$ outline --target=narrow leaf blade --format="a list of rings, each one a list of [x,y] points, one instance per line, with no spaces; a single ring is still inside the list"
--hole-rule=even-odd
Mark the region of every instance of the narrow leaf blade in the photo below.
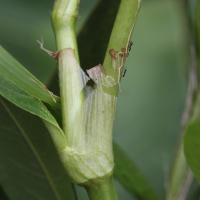
[[[29,72],[16,60],[6,51],[0,45],[0,74],[6,77],[11,81],[24,90],[35,97],[42,100],[43,101],[55,106],[60,107],[60,98],[52,94],[52,97],[44,85],[35,77]],[[53,98],[54,98],[56,102],[54,102]]]
[[[58,150],[62,149],[62,148],[66,147],[66,142],[64,134],[62,130],[59,126],[56,120],[53,116],[40,100],[32,96],[20,88],[15,84],[2,75],[0,75],[0,94],[14,104],[23,109],[33,114],[38,116],[42,119],[44,120],[45,124],[47,127],[51,127],[52,131],[50,131],[51,136]]]
[[[0,74],[0,94],[13,103],[23,109],[33,114],[37,115],[42,118],[58,127],[59,127],[55,119],[54,118],[46,108],[42,102],[38,99],[30,95],[8,79]]]
[[[116,143],[113,143],[114,153],[114,161],[116,165],[115,164],[114,171],[114,175],[118,180],[131,194],[136,196],[141,200],[158,200],[158,198],[152,187],[149,183],[146,178],[142,173],[137,167],[126,154]]]

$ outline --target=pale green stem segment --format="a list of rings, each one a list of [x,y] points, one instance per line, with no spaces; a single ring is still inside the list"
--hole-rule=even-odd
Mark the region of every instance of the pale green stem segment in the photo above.
[[[77,61],[79,62],[78,50],[76,37],[75,30],[76,21],[78,16],[78,8],[80,1],[81,0],[56,0],[54,6],[51,17],[52,17],[52,23],[55,35],[57,47],[58,52],[59,51],[66,48],[71,48],[75,50],[75,53]]]
[[[98,89],[94,91],[84,102],[84,97],[83,88],[87,82],[87,78],[79,66],[79,62],[77,45],[75,31],[75,24],[78,12],[79,0],[56,0],[52,14],[52,22],[56,39],[58,52],[59,75],[60,83],[61,101],[63,128],[68,146],[62,149],[58,147],[61,160],[72,182],[79,184],[86,187],[91,199],[117,199],[112,177],[114,162],[113,164],[112,141],[112,130],[116,101],[116,97],[107,95],[102,92],[101,81],[104,80],[106,85],[108,80],[104,76],[103,71],[99,70],[101,66],[97,66],[94,70],[90,71],[92,77],[97,81]],[[47,128],[52,132],[52,128],[46,123]],[[107,119],[108,117],[111,123],[109,123]],[[93,71],[98,72],[93,74]]]
[[[120,4],[119,10],[117,15],[111,35],[107,49],[104,61],[103,66],[106,70],[106,75],[112,75],[119,83],[119,80],[121,78],[121,74],[123,66],[126,57],[125,53],[128,53],[128,48],[130,40],[136,21],[141,4],[142,0],[122,0]],[[119,72],[118,74],[119,71],[113,70],[113,62],[114,62],[113,58],[110,54],[110,51],[112,49],[117,52],[113,55],[117,56],[116,54],[118,52],[122,52],[122,53],[118,55],[119,56],[124,58],[121,62],[124,62],[120,63],[121,69],[120,69],[120,78],[119,79]],[[120,85],[117,85],[111,88],[104,88],[104,91],[109,94],[117,96],[119,87],[118,86]],[[119,62],[117,58],[115,62]],[[118,63],[115,64],[118,65]]]
[[[84,96],[83,91],[84,83],[82,82],[81,69],[79,65],[75,56],[75,52],[74,49],[68,48],[66,49],[60,50],[58,58],[59,69],[60,89],[61,103],[62,113],[63,129],[66,136],[66,138],[69,144],[72,137],[72,129],[74,125],[74,121],[77,113],[81,106],[84,100]]]
[[[117,200],[117,196],[115,190],[112,176],[114,168],[112,146],[112,131],[115,109],[117,100],[118,84],[120,80],[124,62],[127,55],[128,47],[130,39],[135,23],[137,15],[141,2],[140,0],[130,0],[122,1],[120,7],[110,40],[104,63],[106,70],[106,74],[104,68],[99,65],[87,71],[91,78],[97,83],[97,89],[90,94],[84,102],[83,88],[86,82],[87,78],[81,70],[79,63],[78,52],[75,31],[75,23],[77,18],[78,10],[79,0],[56,0],[52,14],[52,22],[56,39],[58,52],[59,76],[60,80],[61,102],[63,123],[63,127],[68,146],[60,151],[61,160],[68,173],[69,176],[73,182],[84,186],[87,190],[91,200]],[[112,91],[115,88],[114,92],[104,92],[104,90]],[[112,52],[108,52],[112,49]]]
[[[109,178],[112,174],[114,165],[113,159],[112,144],[112,132],[114,116],[117,99],[115,96],[110,95],[103,93],[102,88],[102,84],[108,86],[112,80],[105,77],[103,68],[101,66],[97,66],[87,71],[89,72],[91,78],[97,83],[97,89],[93,90],[91,94],[87,98],[81,106],[81,109],[77,113],[75,118],[71,119],[70,130],[69,128],[70,133],[67,135],[68,147],[64,149],[60,154],[62,162],[65,167],[68,171],[68,174],[72,181],[73,182],[81,185],[85,185],[89,182],[94,182],[94,180],[98,180],[107,177]],[[71,49],[65,49],[68,51]]]
[[[99,181],[99,183],[90,183],[90,185],[85,187],[87,191],[90,198],[90,200],[118,200],[118,198],[116,194],[115,186],[114,185],[113,176],[109,177],[111,178],[107,178],[103,180]]]
[[[79,91],[78,96],[76,90],[81,84],[81,79],[77,80],[77,76],[79,79],[79,71],[77,70],[77,62],[79,65],[79,60],[77,44],[76,36],[75,31],[75,26],[78,13],[79,0],[56,0],[54,6],[52,14],[52,22],[57,44],[57,50],[60,51],[58,56],[59,64],[60,91],[62,112],[63,128],[64,132],[67,137],[67,141],[69,139],[69,135],[71,132],[71,127],[73,123],[71,123],[74,119],[77,111],[80,107],[84,99],[84,95],[83,90]]]

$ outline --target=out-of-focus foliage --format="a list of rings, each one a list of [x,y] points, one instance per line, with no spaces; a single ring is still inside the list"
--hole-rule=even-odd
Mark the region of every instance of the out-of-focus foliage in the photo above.
[[[151,186],[146,180],[146,179],[140,171],[125,153],[119,147],[116,143],[113,143],[114,156],[114,160],[116,165],[114,169],[114,176],[131,194],[141,200],[158,200],[158,198]]]
[[[197,1],[195,9],[195,15],[194,21],[193,28],[196,34],[195,35],[196,38],[194,40],[196,43],[195,48],[196,46],[196,52],[197,60],[193,63],[197,64],[198,76],[197,74],[198,82],[198,88],[195,92],[194,95],[191,119],[188,124],[185,131],[184,144],[184,150],[186,158],[188,164],[198,181],[200,184],[200,177],[199,168],[200,164],[199,160],[200,150],[199,144],[200,145],[199,140],[200,142],[200,134],[199,107],[199,95],[200,95],[199,91],[199,87],[200,79],[199,81],[200,67],[200,1],[198,0]]]

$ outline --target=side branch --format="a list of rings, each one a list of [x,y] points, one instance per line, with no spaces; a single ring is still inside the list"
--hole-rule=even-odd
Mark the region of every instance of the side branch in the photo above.
[[[118,74],[114,73],[113,74],[112,59],[109,52],[112,49],[119,52],[123,52],[127,55],[128,51],[130,40],[136,21],[138,14],[139,9],[141,5],[142,0],[128,0],[124,1],[122,0],[119,9],[114,25],[109,42],[104,60],[103,66],[106,70],[106,75],[110,75],[115,74],[112,76],[118,76]],[[113,87],[106,91],[109,94],[113,94],[117,96],[119,88],[120,87]],[[113,77],[114,79],[118,79],[118,77]],[[122,60],[125,61],[125,60],[126,59]]]

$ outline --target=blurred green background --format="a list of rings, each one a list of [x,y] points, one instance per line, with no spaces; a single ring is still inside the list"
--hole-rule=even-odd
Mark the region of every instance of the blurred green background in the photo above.
[[[133,46],[125,65],[127,69],[126,77],[122,78],[121,90],[118,101],[113,134],[114,140],[119,144],[141,169],[148,179],[160,197],[164,200],[165,187],[176,144],[180,132],[181,118],[184,107],[187,89],[189,58],[189,51],[187,23],[184,8],[180,1],[170,0],[144,0],[141,7],[135,29],[132,36]],[[51,25],[50,14],[53,6],[54,0],[33,1],[21,0],[0,0],[0,44],[8,51],[24,66],[40,80],[47,85],[56,69],[56,62],[44,52],[40,50],[39,45],[36,41],[43,37],[44,43],[44,47],[52,51],[56,50],[53,32]],[[81,0],[79,16],[77,23],[77,34],[80,32],[82,27],[97,3],[97,0]],[[117,192],[120,200],[130,200],[134,198],[124,190],[116,180]],[[88,199],[85,191],[81,187],[76,187],[79,196],[81,200]],[[100,64],[97,59],[96,64]]]

